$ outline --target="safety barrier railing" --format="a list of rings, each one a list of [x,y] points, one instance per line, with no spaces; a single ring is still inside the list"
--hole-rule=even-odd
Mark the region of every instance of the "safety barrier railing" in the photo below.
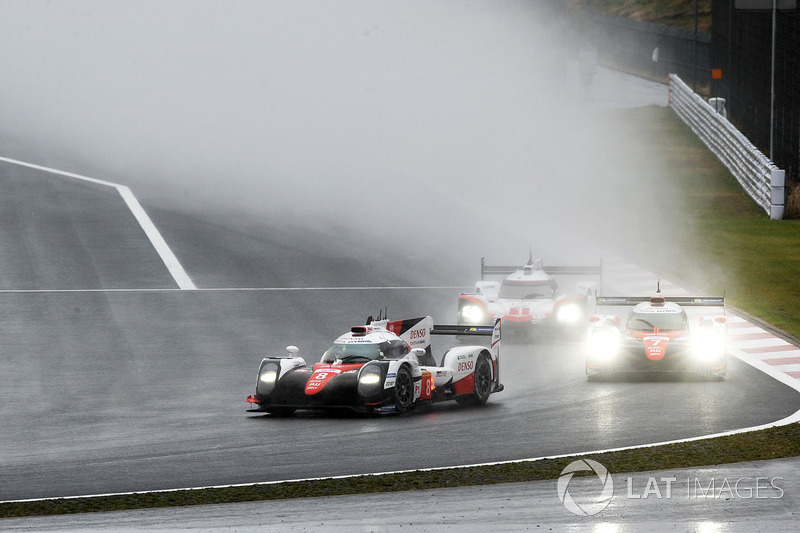
[[[783,219],[785,201],[785,171],[780,169],[760,151],[720,113],[699,95],[695,93],[675,74],[669,74],[669,105],[731,172],[754,201],[765,210],[772,220]]]

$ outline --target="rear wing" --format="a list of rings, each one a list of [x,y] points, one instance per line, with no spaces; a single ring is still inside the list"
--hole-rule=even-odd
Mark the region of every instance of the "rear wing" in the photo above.
[[[526,266],[533,265],[536,270],[541,270],[550,275],[593,275],[602,276],[602,264],[595,266],[544,266],[540,259],[535,262],[528,265],[515,266],[505,265],[487,265],[483,256],[481,259],[481,281],[485,280],[486,276],[508,275],[522,269]]]
[[[664,297],[666,302],[672,302],[682,306],[694,306],[725,307],[725,297],[702,297],[682,296],[680,297]],[[652,299],[648,296],[596,296],[596,306],[634,306],[639,303],[648,302]]]
[[[377,325],[382,323],[386,329],[394,333],[409,344],[410,348],[423,348],[430,353],[431,346],[430,335],[454,335],[485,336],[492,337],[490,346],[499,348],[501,333],[500,319],[497,319],[494,326],[441,325],[435,325],[431,316],[393,321],[373,322]]]
[[[490,345],[495,357],[499,357],[501,334],[501,319],[497,318],[495,322],[494,326],[477,326],[455,325],[434,325],[430,332],[433,335],[461,335],[484,336],[491,336],[491,341]]]

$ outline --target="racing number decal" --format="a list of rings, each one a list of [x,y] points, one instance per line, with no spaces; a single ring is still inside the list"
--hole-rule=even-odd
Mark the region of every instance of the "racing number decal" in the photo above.
[[[432,394],[433,387],[432,382],[432,376],[431,372],[427,371],[422,371],[422,394],[420,395],[420,399],[425,400],[431,398]]]
[[[649,336],[643,338],[647,359],[654,361],[659,361],[664,357],[669,340],[669,337],[659,336]]]
[[[305,389],[305,393],[308,395],[312,395],[321,391],[330,380],[342,371],[335,369],[322,369],[312,373],[312,374],[306,384]]]

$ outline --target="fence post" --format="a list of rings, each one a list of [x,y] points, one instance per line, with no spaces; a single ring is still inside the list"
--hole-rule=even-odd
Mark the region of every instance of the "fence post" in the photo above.
[[[784,217],[785,201],[785,170],[773,168],[770,175],[771,197],[770,216],[771,220],[780,220]]]

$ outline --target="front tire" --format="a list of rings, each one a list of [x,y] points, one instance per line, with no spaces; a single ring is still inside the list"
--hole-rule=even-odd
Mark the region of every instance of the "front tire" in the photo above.
[[[485,354],[481,354],[477,361],[474,372],[474,393],[468,395],[456,397],[456,401],[461,405],[472,406],[484,405],[488,400],[493,388],[492,367],[490,360]]]
[[[398,413],[403,414],[407,412],[413,405],[414,387],[413,378],[407,366],[401,366],[397,372],[394,390],[394,396],[395,408]]]

